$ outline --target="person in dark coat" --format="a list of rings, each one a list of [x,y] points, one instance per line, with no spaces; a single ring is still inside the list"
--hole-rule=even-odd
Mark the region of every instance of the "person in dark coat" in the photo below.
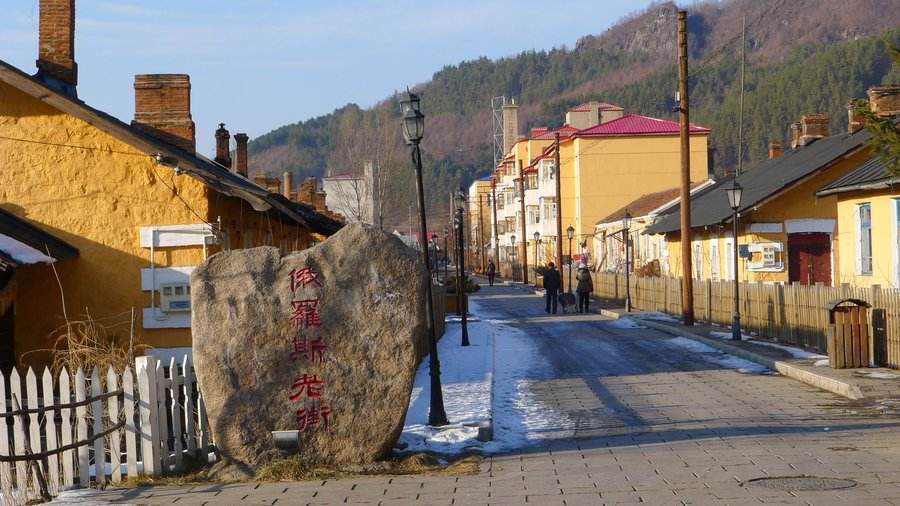
[[[546,306],[545,312],[551,314],[557,314],[557,295],[561,287],[561,277],[559,271],[557,271],[553,262],[550,262],[543,276],[543,282],[545,290]]]
[[[593,291],[593,284],[591,275],[586,265],[584,264],[580,264],[578,269],[576,290],[578,299],[577,304],[579,314],[580,313],[587,313],[591,294]]]
[[[486,272],[489,282],[489,286],[494,287],[494,281],[496,270],[495,264],[490,259],[486,267]]]

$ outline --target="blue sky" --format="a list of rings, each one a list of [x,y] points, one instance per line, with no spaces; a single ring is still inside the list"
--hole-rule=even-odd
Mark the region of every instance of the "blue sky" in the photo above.
[[[79,98],[128,122],[133,116],[133,75],[139,73],[189,73],[192,81],[192,110],[197,129],[198,150],[208,154],[214,149],[213,132],[218,122],[225,122],[232,133],[245,130],[252,138],[276,127],[321,115],[351,101],[367,107],[403,87],[426,81],[443,66],[483,56],[497,58],[532,49],[573,46],[580,36],[600,33],[624,16],[647,7],[651,0],[571,0],[563,4],[529,0],[457,0],[452,2],[423,0],[78,0],[76,6],[76,60],[79,66]],[[0,0],[0,58],[30,73],[34,70],[37,44],[38,0]]]

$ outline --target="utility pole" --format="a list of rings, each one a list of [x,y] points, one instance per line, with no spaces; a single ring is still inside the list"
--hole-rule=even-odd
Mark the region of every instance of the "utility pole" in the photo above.
[[[561,182],[560,144],[560,135],[557,131],[554,138],[555,146],[555,179],[556,201],[556,253],[558,268],[562,269],[563,246],[562,235],[562,215]]]
[[[523,160],[518,161],[519,177],[520,209],[522,218],[521,229],[522,239],[520,243],[521,247],[522,280],[524,285],[528,283],[527,268],[528,270],[527,253],[526,215],[525,194],[525,182],[523,168]]]
[[[479,190],[478,197],[479,200],[478,207],[479,218],[477,239],[479,250],[481,268],[481,272],[485,272],[486,266],[484,238],[483,207],[482,208],[484,195]]]
[[[741,55],[740,93],[739,114],[739,135],[738,158],[738,167],[736,172],[736,176],[742,175],[743,155],[743,146],[744,100],[745,78],[745,62],[746,34],[745,27],[746,18],[742,16]],[[735,245],[737,240],[735,235]]]
[[[681,207],[680,214],[682,261],[682,316],[684,324],[690,326],[694,325],[691,243],[690,160],[689,116],[688,81],[688,50],[686,20],[687,16],[687,11],[678,11],[677,16],[679,99],[681,174]]]
[[[493,233],[493,238],[494,258],[495,268],[499,270],[500,266],[499,251],[498,226],[497,215],[496,180],[492,175],[491,183],[492,199],[491,197],[492,209]]]

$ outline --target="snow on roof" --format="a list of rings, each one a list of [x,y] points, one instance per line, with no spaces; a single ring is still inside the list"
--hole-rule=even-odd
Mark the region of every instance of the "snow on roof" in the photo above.
[[[55,259],[11,237],[4,234],[0,234],[0,250],[17,262],[23,264],[48,263],[55,262]]]

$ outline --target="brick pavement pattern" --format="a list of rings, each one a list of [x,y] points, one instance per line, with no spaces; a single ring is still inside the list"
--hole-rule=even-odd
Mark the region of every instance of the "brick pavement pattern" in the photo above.
[[[499,322],[524,329],[548,355],[524,384],[541,408],[558,413],[558,423],[529,433],[535,444],[509,454],[486,457],[478,474],[463,476],[385,476],[302,482],[107,489],[91,499],[114,503],[200,505],[323,505],[327,504],[418,505],[486,505],[490,504],[589,505],[613,504],[692,505],[793,504],[859,506],[870,504],[900,504],[900,419],[894,416],[878,416],[850,401],[774,374],[747,374],[713,364],[701,355],[669,344],[671,337],[646,329],[623,329],[594,314],[543,318],[538,297],[523,296],[509,288],[482,289],[480,304],[507,318]],[[759,477],[802,475],[847,478],[859,482],[856,487],[835,491],[785,492],[745,483]]]

